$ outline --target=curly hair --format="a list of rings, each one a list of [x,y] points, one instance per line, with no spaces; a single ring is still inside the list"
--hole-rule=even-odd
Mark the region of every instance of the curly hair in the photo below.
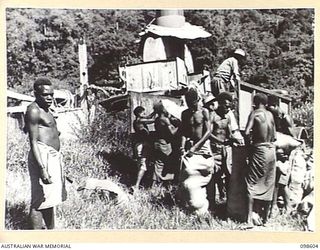
[[[142,112],[146,111],[144,110],[146,109],[141,106],[137,106],[134,110],[133,112],[135,116],[138,116],[142,114]]]
[[[33,87],[35,92],[39,92],[40,91],[42,86],[47,85],[52,86],[52,82],[47,78],[38,78],[34,83]]]

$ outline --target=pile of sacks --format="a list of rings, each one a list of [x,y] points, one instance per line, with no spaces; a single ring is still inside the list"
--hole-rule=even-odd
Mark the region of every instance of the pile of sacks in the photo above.
[[[277,203],[279,208],[285,213],[300,214],[304,219],[305,229],[309,231],[314,231],[315,218],[314,199],[314,173],[313,152],[307,153],[303,141],[294,138],[290,136],[279,133],[277,133],[277,140],[275,143],[277,148],[283,151],[283,153],[290,156],[285,160],[277,158],[277,167],[280,174],[277,185],[283,188],[283,194],[277,197]]]

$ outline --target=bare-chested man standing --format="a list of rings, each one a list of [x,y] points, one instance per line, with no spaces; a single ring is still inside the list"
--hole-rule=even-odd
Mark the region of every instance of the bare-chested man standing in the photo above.
[[[211,118],[212,128],[212,133],[210,137],[211,141],[211,149],[214,157],[215,165],[215,172],[210,183],[207,188],[208,192],[208,196],[211,209],[215,203],[216,192],[215,188],[215,184],[217,184],[220,198],[220,202],[225,199],[228,192],[232,163],[226,159],[231,157],[231,147],[234,143],[239,145],[243,144],[243,138],[235,137],[232,131],[232,121],[230,115],[233,98],[231,93],[227,92],[221,92],[216,99],[206,101],[205,106],[209,110]],[[213,109],[213,101],[218,100],[218,105],[217,109]],[[237,128],[239,126],[236,124]]]
[[[248,227],[252,227],[253,223],[252,216],[254,201],[257,200],[264,202],[262,217],[265,223],[266,222],[271,200],[272,201],[275,184],[275,174],[276,169],[275,165],[276,161],[275,146],[271,143],[275,141],[276,134],[275,125],[272,113],[266,110],[266,107],[268,99],[266,95],[261,93],[259,93],[254,96],[253,102],[254,101],[255,108],[250,115],[245,129],[246,141],[249,142],[249,138],[251,134],[250,146],[249,167],[246,179],[248,195],[248,214],[247,219]]]
[[[185,189],[186,199],[190,207],[199,215],[203,215],[207,213],[209,204],[207,197],[206,188],[212,176],[214,162],[210,146],[209,138],[211,131],[211,125],[209,111],[201,106],[199,96],[196,90],[190,89],[185,95],[188,109],[182,112],[182,120],[181,133],[182,137],[181,146],[181,150],[183,167],[181,171],[181,186]]]
[[[157,115],[155,122],[155,133],[154,152],[155,162],[154,166],[153,185],[159,184],[163,181],[174,180],[174,173],[166,173],[168,169],[172,168],[172,162],[173,144],[172,146],[173,139],[178,130],[178,126],[173,126],[173,117],[170,115],[161,102],[154,104],[154,111]]]
[[[49,79],[45,78],[38,78],[34,84],[34,90],[36,101],[29,105],[25,116],[26,128],[29,133],[30,144],[31,148],[28,158],[28,165],[31,182],[31,197],[30,220],[32,229],[42,229],[44,220],[47,229],[53,229],[55,225],[54,207],[66,199],[66,193],[64,187],[63,171],[59,152],[60,148],[59,133],[56,122],[49,108],[53,101],[53,86]]]

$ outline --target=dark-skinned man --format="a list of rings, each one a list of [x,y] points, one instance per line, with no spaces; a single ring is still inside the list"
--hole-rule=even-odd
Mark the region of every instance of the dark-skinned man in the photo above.
[[[200,104],[200,96],[196,89],[190,89],[185,95],[185,97],[188,108],[182,112],[181,130],[180,132],[182,136],[181,142],[182,168],[180,176],[181,188],[184,190],[185,200],[191,209],[199,216],[207,216],[209,204],[207,197],[206,187],[211,179],[213,171],[214,161],[210,147],[210,141],[208,140],[211,132],[210,112]]]
[[[25,117],[26,125],[26,129],[29,135],[31,149],[28,156],[28,165],[31,183],[31,196],[30,221],[32,229],[43,229],[43,220],[47,229],[54,229],[55,225],[55,215],[54,210],[56,206],[66,199],[66,192],[64,186],[64,178],[61,157],[59,152],[60,148],[60,141],[59,137],[60,133],[57,128],[56,122],[49,108],[53,102],[53,87],[51,81],[46,78],[38,78],[34,84],[34,92],[36,100],[28,106]]]
[[[273,143],[276,138],[276,131],[274,119],[272,113],[266,109],[268,99],[266,95],[262,93],[257,93],[254,97],[253,101],[254,103],[254,110],[250,113],[245,131],[245,135],[246,143],[249,144],[249,160],[248,171],[246,177],[248,200],[248,211],[246,228],[250,228],[253,227],[253,217],[252,219],[254,203],[259,201],[261,205],[261,213],[260,213],[264,223],[266,222],[268,213],[273,196],[275,186],[276,160],[275,147]]]

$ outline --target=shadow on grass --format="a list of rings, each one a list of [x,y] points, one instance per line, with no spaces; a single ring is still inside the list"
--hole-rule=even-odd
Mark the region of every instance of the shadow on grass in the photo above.
[[[152,203],[158,206],[165,207],[169,209],[173,207],[178,205],[178,203],[176,195],[177,186],[171,183],[167,182],[166,182],[160,186],[151,188],[153,189],[151,197],[151,203]]]
[[[227,203],[225,202],[221,203],[216,203],[213,208],[214,217],[216,218],[224,221],[228,219],[229,218],[227,214]]]
[[[103,151],[98,153],[102,158],[110,164],[110,175],[115,175],[119,177],[121,183],[129,187],[134,185],[137,177],[138,170],[136,162],[130,157],[121,152],[113,152],[109,153]],[[145,187],[150,189],[152,194],[150,202],[157,206],[164,207],[169,209],[175,206],[177,206],[189,213],[188,209],[184,209],[185,207],[178,198],[176,193],[178,188],[176,183],[171,183],[169,182],[160,187],[151,187],[152,181],[152,169],[148,168],[147,172],[146,172],[141,184]],[[224,221],[228,219],[226,202],[222,203],[216,203],[213,208],[212,212],[214,217]]]
[[[28,216],[27,207],[25,203],[23,202],[24,203],[15,204],[14,206],[8,207],[8,203],[6,203],[5,218],[5,228],[8,230],[23,230],[30,229],[29,227],[28,220]]]
[[[109,153],[104,151],[100,152],[99,151],[99,155],[106,161],[110,164],[110,175],[117,176],[121,179],[119,181],[127,186],[131,186],[134,184],[137,174],[138,171],[136,162],[130,157],[121,152],[113,152]]]
[[[113,152],[109,153],[104,151],[98,153],[104,160],[108,162],[110,166],[109,171],[110,169],[110,175],[114,176],[118,176],[120,178],[120,182],[128,187],[130,187],[134,185],[136,181],[139,168],[138,170],[137,162],[130,157],[121,152]],[[149,162],[148,166],[140,185],[146,188],[150,188],[152,184],[152,180],[154,169],[153,163]]]

